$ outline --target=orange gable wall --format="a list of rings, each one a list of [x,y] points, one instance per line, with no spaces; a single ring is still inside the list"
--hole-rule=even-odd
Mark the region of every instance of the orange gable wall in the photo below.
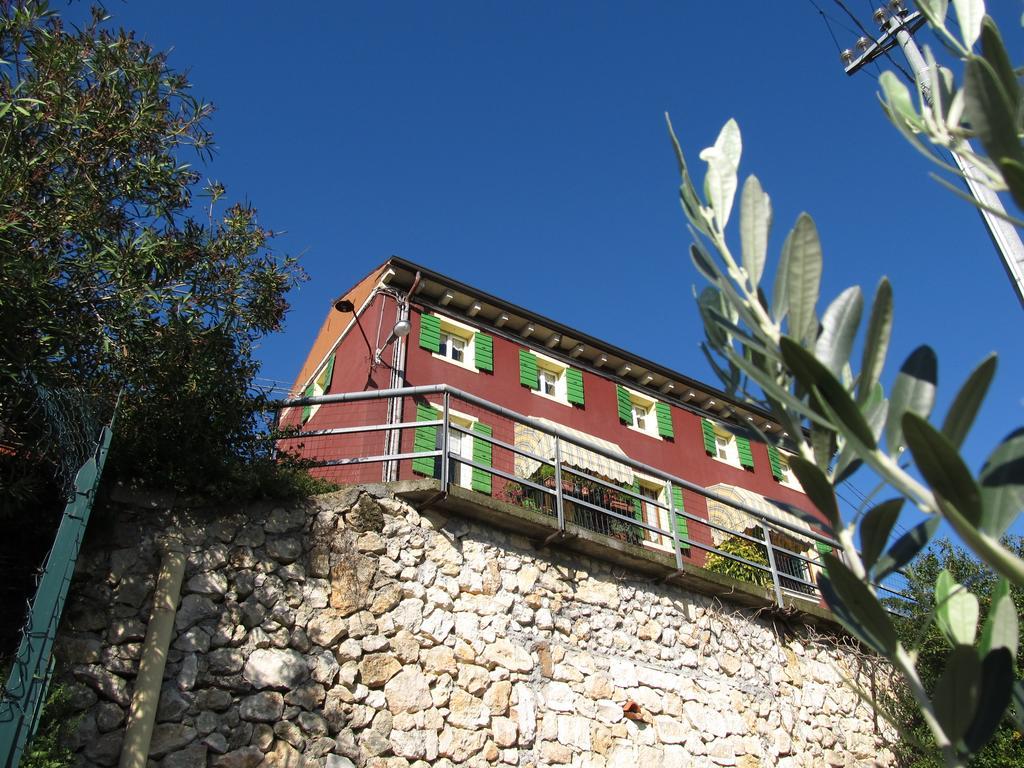
[[[331,306],[302,367],[293,385],[293,391],[296,395],[300,394],[310,379],[336,344],[341,334],[352,320],[353,314],[336,312]],[[386,263],[377,268],[342,297],[351,301],[358,312],[388,268]]]

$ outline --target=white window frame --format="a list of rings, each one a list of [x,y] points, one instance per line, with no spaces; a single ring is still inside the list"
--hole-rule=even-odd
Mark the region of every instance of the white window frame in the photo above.
[[[566,377],[567,365],[547,356],[531,351],[537,361],[538,383],[538,388],[531,391],[535,394],[558,403],[569,406]],[[553,378],[554,394],[549,394],[543,390],[542,372],[546,372]]]
[[[632,430],[659,440],[663,439],[659,433],[657,421],[656,400],[639,392],[625,388],[630,398],[631,406],[631,423],[626,426]],[[636,411],[637,406],[647,410],[643,427],[637,426]]]
[[[457,462],[456,470],[453,474],[452,480],[458,485],[465,488],[472,488],[472,473],[473,467],[463,462]],[[473,460],[473,448],[476,437],[471,434],[455,433],[449,430],[449,448],[451,444],[453,434],[458,434],[461,439],[461,451],[459,455],[464,459]],[[474,425],[479,419],[470,415],[449,409],[449,421],[467,430],[472,430]]]
[[[742,468],[739,456],[738,447],[736,440],[736,436],[732,433],[722,428],[716,423],[712,422],[714,430],[716,444],[715,446],[716,450],[712,457],[715,460],[733,467]],[[723,457],[719,455],[720,450],[724,450],[727,456]],[[725,441],[725,446],[720,445],[720,440]]]
[[[452,319],[439,315],[435,315],[441,323],[439,328],[442,350],[445,350],[444,341],[445,337],[453,337],[463,342],[463,359],[459,361],[454,359],[444,352],[431,352],[433,357],[472,372],[478,373],[475,363],[475,342],[477,329]]]
[[[784,486],[802,493],[804,492],[803,488],[793,473],[789,463],[790,454],[785,453],[780,450],[778,454],[782,478],[778,482]]]
[[[644,489],[655,494],[650,499],[668,507],[666,488],[666,483],[654,477],[637,472],[633,472],[636,480],[641,489],[641,496]],[[644,506],[644,522],[650,525],[654,525],[663,530],[670,531],[671,516],[669,510],[658,507],[648,507],[645,501]],[[652,548],[669,552],[673,551],[671,534],[665,535],[643,529],[643,544]],[[657,520],[649,520],[647,513],[648,508],[657,512]]]

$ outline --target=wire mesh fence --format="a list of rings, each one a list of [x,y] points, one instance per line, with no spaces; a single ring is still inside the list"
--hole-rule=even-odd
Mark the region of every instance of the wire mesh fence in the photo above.
[[[22,589],[21,594],[27,596],[23,625],[17,647],[12,656],[10,672],[0,691],[0,763],[6,768],[14,768],[37,725],[53,670],[52,649],[112,435],[113,415],[117,408],[106,399],[75,390],[50,390],[38,387],[38,408],[41,415],[42,433],[36,451],[52,463],[54,480],[67,502],[44,560],[34,575],[32,589]]]

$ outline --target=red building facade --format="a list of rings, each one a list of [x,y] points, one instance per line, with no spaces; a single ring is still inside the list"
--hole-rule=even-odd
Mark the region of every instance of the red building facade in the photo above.
[[[393,258],[378,268],[334,304],[296,380],[295,391],[310,396],[446,384],[515,414],[499,413],[454,396],[450,401],[449,478],[456,485],[512,503],[549,510],[553,502],[529,484],[551,484],[551,467],[534,457],[553,460],[552,442],[535,424],[558,426],[580,441],[562,440],[562,484],[569,496],[676,533],[689,544],[685,555],[700,566],[736,532],[767,537],[762,522],[722,502],[726,498],[792,524],[769,532],[782,551],[795,553],[790,569],[796,580],[813,580],[813,561],[824,546],[799,535],[799,529],[824,531],[784,512],[780,503],[804,510],[814,509],[788,470],[785,435],[767,414],[729,399],[722,392],[549,319],[404,260]],[[351,464],[348,460],[413,454],[441,447],[438,426],[359,431],[363,427],[429,421],[441,418],[443,395],[430,394],[292,408],[282,415],[282,424],[299,428],[305,435],[283,445],[320,465],[316,471],[342,483],[439,477],[440,460],[433,457]],[[707,490],[712,498],[587,449],[587,445],[672,475]],[[638,529],[633,543],[652,549],[671,549],[668,536]],[[612,515],[598,529],[613,534],[618,524]],[[689,519],[672,514],[683,507]]]

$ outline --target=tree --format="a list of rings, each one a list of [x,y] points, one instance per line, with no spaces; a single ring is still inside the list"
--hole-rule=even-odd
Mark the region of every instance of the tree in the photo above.
[[[706,332],[705,354],[728,391],[773,412],[798,454],[789,463],[812,502],[826,517],[843,548],[843,559],[825,554],[826,573],[819,576],[820,589],[835,616],[857,639],[890,661],[903,680],[946,766],[962,766],[989,741],[1008,711],[1024,732],[1024,683],[1015,677],[1019,619],[1009,589],[1024,587],[1024,559],[1000,540],[1024,507],[1024,430],[1012,431],[993,451],[977,477],[958,454],[996,370],[995,355],[985,359],[965,381],[939,427],[929,421],[935,399],[937,362],[934,350],[922,345],[903,363],[890,393],[880,384],[893,321],[892,287],[884,277],[878,284],[867,324],[859,373],[850,362],[865,303],[859,286],[845,290],[817,317],[823,253],[815,225],[809,215],[801,213],[783,246],[770,298],[763,284],[772,214],[771,202],[755,176],[745,180],[739,207],[741,249],[737,258],[724,235],[737,190],[742,143],[738,126],[730,119],[714,143],[699,155],[708,165],[702,196],[694,185],[681,147],[669,123],[681,177],[680,198],[695,237],[690,256],[709,284],[697,297]],[[944,518],[974,553],[1001,577],[979,632],[979,597],[946,570],[935,577],[933,623],[950,645],[934,687],[928,688],[918,667],[918,648],[901,637],[871,584],[907,565],[927,544]],[[960,135],[978,134],[992,160],[993,186],[1014,189],[1020,166],[1022,101],[1016,75],[981,0],[954,0],[968,52],[982,36],[982,54],[967,62],[967,82],[959,103],[970,104],[968,124],[962,111],[952,113]],[[858,512],[853,521],[842,521],[833,487],[866,465],[897,495]],[[891,533],[907,500],[928,517],[890,544]],[[927,1],[933,23],[947,14],[944,0]],[[978,66],[983,70],[982,90],[972,90]],[[984,137],[996,125],[995,144]],[[860,550],[854,545],[859,526]]]
[[[191,95],[188,80],[131,32],[113,28],[99,8],[82,29],[70,29],[39,0],[0,0],[0,264],[0,443],[0,485],[7,514],[38,496],[54,457],[40,454],[39,445],[46,428],[36,403],[38,389],[82,388],[110,409],[119,392],[124,392],[108,471],[123,478],[144,478],[148,484],[214,493],[251,481],[245,466],[267,454],[268,444],[262,437],[264,395],[255,385],[254,343],[280,328],[288,306],[284,296],[304,276],[295,261],[270,249],[273,233],[260,225],[254,208],[244,204],[224,205],[224,187],[214,181],[199,189],[200,177],[190,160],[208,158],[213,140],[207,126],[213,108]]]

